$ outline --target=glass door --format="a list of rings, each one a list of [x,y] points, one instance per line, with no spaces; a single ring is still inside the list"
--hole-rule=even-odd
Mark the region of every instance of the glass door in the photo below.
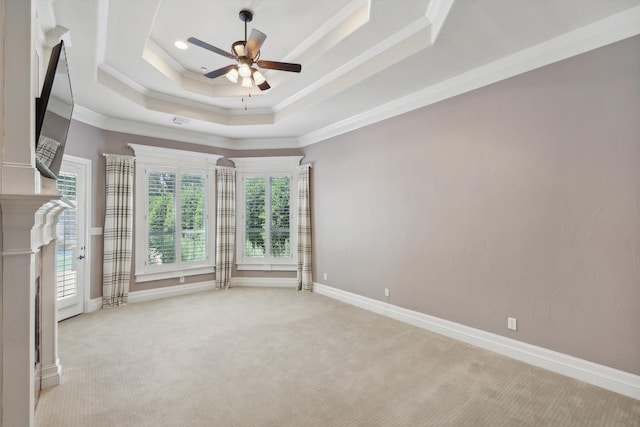
[[[65,210],[59,217],[57,227],[57,243],[56,256],[58,320],[62,320],[82,313],[84,298],[84,271],[86,260],[86,241],[85,230],[86,212],[84,199],[86,180],[86,169],[81,165],[64,159],[62,165],[61,171],[58,177],[58,188],[64,197],[70,201],[74,208]]]

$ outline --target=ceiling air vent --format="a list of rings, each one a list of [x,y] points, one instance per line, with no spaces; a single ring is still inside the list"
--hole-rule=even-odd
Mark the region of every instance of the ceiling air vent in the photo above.
[[[171,119],[173,123],[177,125],[181,125],[186,124],[190,122],[190,120],[186,118],[175,116]]]

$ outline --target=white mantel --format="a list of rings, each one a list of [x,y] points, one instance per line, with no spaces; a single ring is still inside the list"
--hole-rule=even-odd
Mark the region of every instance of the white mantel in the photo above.
[[[57,355],[57,328],[55,290],[55,260],[56,226],[59,214],[69,206],[65,201],[53,199],[50,195],[1,195],[0,208],[2,212],[2,400],[2,426],[33,426],[34,396],[39,389],[43,368],[46,374],[45,385],[59,385],[61,370]],[[40,364],[36,365],[34,360],[35,344],[35,311],[36,281],[40,278],[42,318],[41,331]]]

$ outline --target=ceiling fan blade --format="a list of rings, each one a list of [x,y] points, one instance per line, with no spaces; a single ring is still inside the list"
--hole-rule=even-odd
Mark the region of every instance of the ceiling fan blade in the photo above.
[[[252,29],[249,38],[246,43],[246,56],[251,59],[255,59],[259,52],[259,51],[267,36],[263,33],[256,29]]]
[[[255,63],[261,68],[293,72],[297,72],[297,73],[301,72],[301,64],[288,63],[264,60],[260,60]]]
[[[269,89],[272,87],[267,83],[269,82],[265,81],[264,82],[256,86],[262,91],[264,91]]]
[[[193,37],[190,37],[186,40],[190,43],[223,56],[227,57],[227,58],[236,60],[237,58],[232,54],[205,42]]]
[[[216,78],[227,73],[232,69],[238,67],[235,65],[230,65],[219,69],[217,69],[208,73],[204,74],[204,76],[212,79]]]

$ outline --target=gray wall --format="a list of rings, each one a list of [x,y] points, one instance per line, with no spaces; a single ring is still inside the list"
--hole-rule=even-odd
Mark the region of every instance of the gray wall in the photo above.
[[[106,165],[103,153],[133,155],[133,151],[128,147],[129,143],[141,144],[222,155],[226,157],[248,157],[302,155],[302,149],[280,150],[250,150],[244,151],[215,148],[194,144],[102,130],[78,121],[72,121],[69,131],[65,153],[92,160],[92,210],[91,227],[104,227],[105,181],[105,169]],[[94,299],[102,296],[102,265],[103,243],[102,236],[91,236],[91,243],[92,248],[90,298]],[[130,291],[136,291],[176,285],[180,283],[178,278],[155,281],[136,283],[133,273]],[[234,271],[233,276],[238,277],[295,277],[295,273],[287,272],[272,272]],[[216,279],[214,274],[186,276],[184,284],[194,283]],[[224,159],[220,159],[219,164],[232,164]]]
[[[391,290],[390,303],[634,373],[640,372],[640,85],[640,36],[615,44],[305,148],[305,161],[315,162],[312,171],[315,281],[383,301],[385,286]],[[129,154],[128,142],[222,154],[226,156],[301,155],[303,150],[251,152],[226,150],[100,130],[74,121],[66,152],[93,160],[93,226],[103,226],[104,196],[104,152]],[[102,238],[93,236],[92,298],[100,297]],[[178,284],[176,279],[131,286],[133,290]],[[506,316],[518,317],[518,332],[506,329]],[[261,272],[239,272],[246,276],[266,276]]]
[[[305,148],[306,161],[313,161],[314,279],[321,283],[383,301],[385,287],[390,289],[390,303],[640,375],[640,36],[629,39]],[[507,315],[518,318],[517,332],[507,330]]]

